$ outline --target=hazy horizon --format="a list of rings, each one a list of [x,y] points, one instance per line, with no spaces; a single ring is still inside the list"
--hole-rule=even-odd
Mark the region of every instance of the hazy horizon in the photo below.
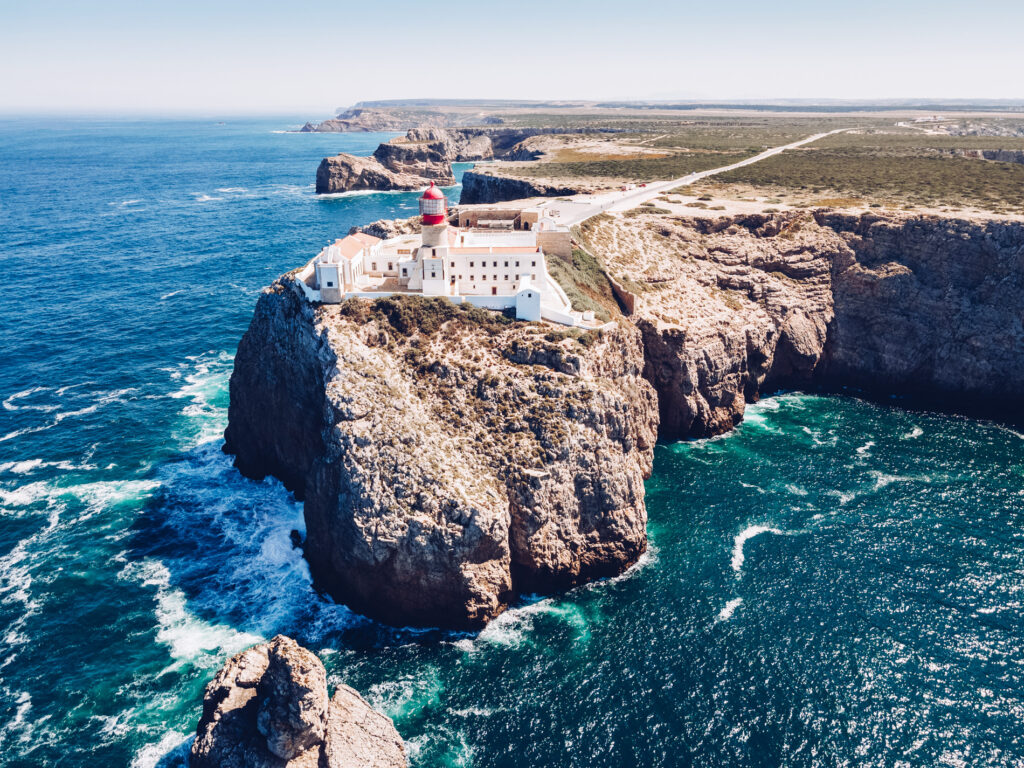
[[[486,7],[460,0],[437,6],[403,1],[381,6],[347,6],[318,0],[287,6],[262,1],[205,3],[185,0],[170,7],[105,0],[85,6],[65,0],[21,4],[0,0],[0,64],[8,74],[0,83],[0,114],[88,114],[301,115],[318,119],[357,101],[411,98],[619,101],[929,100],[1024,101],[1019,75],[1024,69],[1024,49],[1015,38],[1024,21],[1024,4],[983,0],[968,9],[947,0],[908,0],[896,8],[876,0],[859,3],[855,12],[801,0],[770,5],[744,0],[720,7],[650,0],[629,5],[598,1],[551,4],[528,0],[512,7]]]

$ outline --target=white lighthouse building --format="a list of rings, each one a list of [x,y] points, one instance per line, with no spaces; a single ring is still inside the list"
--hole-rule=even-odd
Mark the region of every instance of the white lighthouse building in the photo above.
[[[446,198],[433,183],[419,198],[421,234],[403,235],[384,240],[362,233],[354,233],[324,248],[298,275],[310,300],[331,304],[352,298],[374,298],[403,293],[444,297],[456,303],[468,302],[480,307],[501,311],[514,309],[517,319],[529,321],[546,320],[568,325],[593,326],[593,314],[573,311],[563,289],[549,276],[545,252],[539,244],[540,224],[527,231],[496,231],[492,229],[460,229],[449,225]],[[545,227],[542,233],[548,244],[563,238],[568,249],[569,232]]]

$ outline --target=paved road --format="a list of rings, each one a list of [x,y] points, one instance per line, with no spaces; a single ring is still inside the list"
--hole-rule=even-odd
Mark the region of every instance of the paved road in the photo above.
[[[650,183],[645,187],[627,191],[619,191],[598,195],[578,196],[569,201],[552,201],[541,204],[558,223],[571,226],[604,211],[617,211],[628,210],[680,186],[690,185],[701,179],[749,165],[786,151],[850,129],[845,128],[817,134],[786,145],[773,148],[754,156],[728,166],[693,173],[673,180]]]

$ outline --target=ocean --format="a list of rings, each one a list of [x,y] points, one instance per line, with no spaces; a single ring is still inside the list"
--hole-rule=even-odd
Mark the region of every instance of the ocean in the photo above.
[[[781,393],[752,406],[740,428],[719,439],[659,445],[648,489],[650,552],[627,574],[558,595],[532,595],[478,634],[401,630],[375,624],[317,594],[291,532],[303,529],[301,506],[273,479],[258,484],[240,477],[221,450],[232,358],[261,288],[355,224],[414,213],[416,192],[315,197],[312,185],[319,158],[342,150],[366,155],[391,134],[294,134],[298,118],[227,120],[0,119],[0,248],[5,286],[0,303],[0,766],[181,766],[201,710],[202,688],[230,654],[278,633],[290,634],[321,655],[333,683],[345,681],[396,720],[415,766],[1018,766],[1024,763],[1024,437],[1001,425],[874,404],[852,397]]]

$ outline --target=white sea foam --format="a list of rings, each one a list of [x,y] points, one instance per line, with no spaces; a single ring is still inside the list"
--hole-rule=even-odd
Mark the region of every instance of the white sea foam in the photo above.
[[[856,453],[861,456],[868,455],[871,449],[876,444],[872,441],[869,441],[856,449]]]
[[[225,187],[223,188],[217,188],[216,192],[217,191],[223,193],[243,193],[249,191],[244,187]]]
[[[195,196],[195,202],[201,202],[220,201],[225,198],[215,196],[211,196],[206,194],[200,194]]]
[[[194,737],[173,730],[167,732],[157,743],[149,744],[140,749],[133,758],[130,768],[175,768],[188,766],[188,757]]]
[[[156,587],[156,604],[155,613],[159,628],[156,640],[167,645],[172,656],[178,661],[168,669],[174,669],[186,662],[199,667],[209,668],[220,665],[224,656],[230,655],[262,641],[262,637],[247,633],[239,632],[228,626],[208,623],[194,616],[188,609],[184,592],[170,585],[171,573],[163,563],[155,560],[128,563],[118,577],[134,580],[145,586]]]
[[[90,464],[76,464],[65,460],[57,461],[48,461],[41,459],[27,459],[29,460],[13,461],[0,463],[0,472],[9,472],[13,474],[28,474],[36,470],[44,468],[66,470],[70,471],[77,470],[88,470],[95,469],[95,466]]]
[[[725,606],[721,609],[717,617],[718,622],[728,621],[733,615],[735,611],[743,602],[743,598],[733,598],[727,602]]]
[[[914,426],[910,432],[903,435],[904,439],[914,439],[922,435],[924,430],[919,427]]]
[[[733,571],[739,573],[741,570],[745,559],[744,552],[744,545],[748,540],[764,533],[771,533],[777,535],[785,535],[785,531],[766,525],[757,524],[749,526],[736,535],[732,552],[731,565]]]
[[[177,295],[184,293],[184,289],[179,289],[162,295],[160,296],[160,300],[162,301]]]
[[[54,404],[46,404],[20,403],[19,401],[41,392],[49,391],[50,387],[36,386],[13,394],[3,400],[2,405],[5,410],[13,411],[28,410],[41,411],[46,412],[58,409],[61,406]]]

